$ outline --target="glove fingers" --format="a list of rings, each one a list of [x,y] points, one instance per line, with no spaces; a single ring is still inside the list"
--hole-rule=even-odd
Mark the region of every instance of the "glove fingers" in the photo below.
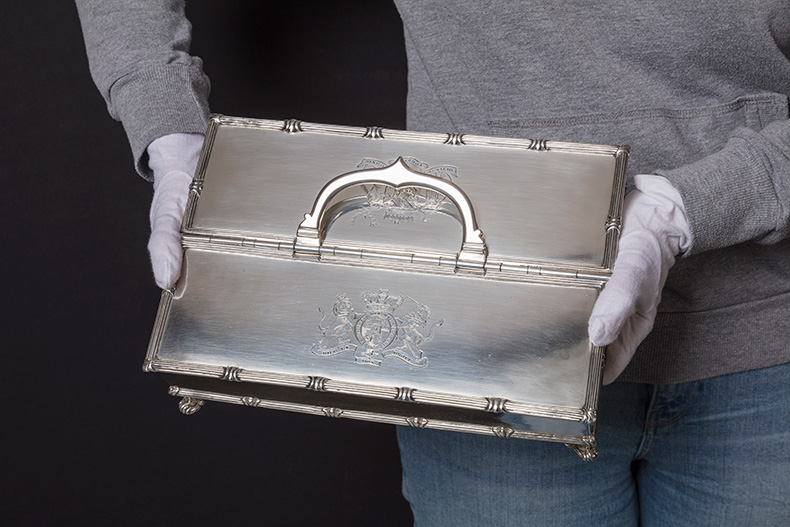
[[[158,286],[163,289],[169,289],[175,282],[179,276],[182,262],[182,253],[181,249],[180,236],[176,235],[166,229],[159,229],[152,232],[148,244],[148,248],[155,280]]]
[[[651,331],[655,321],[656,309],[653,309],[647,313],[643,314],[638,313],[629,318],[622,328],[617,338],[607,348],[606,364],[603,375],[603,384],[608,384],[614,381],[624,370],[631,360],[638,346]]]
[[[617,258],[612,275],[595,305],[589,323],[589,333],[592,343],[601,346],[608,345],[607,365],[604,374],[604,383],[612,382],[625,368],[640,343],[652,329],[661,293],[669,268],[674,264],[676,255],[689,249],[691,241],[691,230],[679,192],[664,177],[649,175],[635,175],[634,180],[636,189],[625,198],[623,209],[623,222]]]
[[[614,341],[627,321],[637,313],[646,313],[654,309],[660,295],[660,287],[661,273],[660,260],[650,257],[661,252],[653,240],[637,233],[626,236],[622,240],[617,262],[611,277],[601,293],[593,309],[589,323],[589,334],[593,343],[600,346],[608,345]]]
[[[151,234],[148,245],[153,270],[156,283],[163,289],[171,288],[179,276],[182,262],[182,253],[180,235],[180,227],[189,191],[189,185],[192,178],[184,172],[175,171],[167,174],[160,180],[157,186],[152,203],[150,216],[151,222]]]
[[[626,322],[635,313],[635,304],[633,300],[623,298],[629,296],[628,292],[623,290],[610,280],[606,287],[597,300],[589,320],[588,330],[591,341],[597,346],[605,346],[611,344],[617,338]]]

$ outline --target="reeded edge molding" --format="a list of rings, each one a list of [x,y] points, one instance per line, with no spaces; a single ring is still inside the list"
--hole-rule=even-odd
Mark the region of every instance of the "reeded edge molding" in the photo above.
[[[456,146],[461,146],[466,144],[464,140],[464,134],[456,133],[448,133],[446,139],[443,144],[446,144]]]
[[[407,387],[400,387],[396,389],[396,394],[395,399],[406,402],[414,402],[414,395],[415,389]]]
[[[155,318],[154,325],[148,347],[143,367],[143,372],[153,372],[157,371],[155,365],[161,343],[174,294],[173,289],[168,290],[162,290],[160,297],[160,301]]]
[[[339,408],[333,407],[321,407],[322,411],[326,417],[334,418],[338,418],[342,416],[345,412],[344,410]]]
[[[382,131],[381,127],[373,126],[371,127],[367,127],[363,137],[369,139],[383,139],[385,138]]]
[[[597,417],[598,419],[597,411],[589,408],[584,410],[584,417],[582,422],[586,424],[593,424],[597,423]]]
[[[504,398],[493,398],[486,398],[487,404],[485,411],[493,413],[507,413],[508,411],[505,405],[510,402]]]
[[[361,384],[335,380],[319,376],[303,376],[259,371],[238,368],[235,374],[240,382],[246,382],[277,385],[381,399],[405,400],[400,397],[410,397],[409,402],[463,408],[473,410],[487,411],[491,408],[503,410],[496,413],[506,413],[542,417],[578,422],[583,422],[586,414],[584,408],[565,407],[507,400],[491,397],[476,397],[399,387],[390,387]],[[223,379],[226,375],[228,367],[160,360],[153,360],[153,372],[166,373]],[[501,401],[501,404],[492,403],[491,401]]]
[[[211,115],[205,136],[203,145],[191,184],[181,228],[182,232],[186,230],[192,225],[197,204],[203,189],[205,178],[205,173],[218,129],[221,123],[221,118],[215,115]]]
[[[586,392],[585,402],[582,408],[583,417],[582,422],[588,424],[591,434],[594,436],[597,426],[597,420],[598,416],[597,411],[602,383],[603,373],[603,368],[605,360],[605,347],[595,346],[590,343],[591,352],[590,356],[588,382]]]
[[[408,426],[415,428],[425,428],[429,422],[428,418],[420,417],[407,417],[405,420]]]
[[[239,376],[242,370],[238,367],[234,366],[223,367],[223,371],[221,379],[233,382],[241,382]]]
[[[622,218],[626,180],[626,169],[630,148],[627,144],[619,147],[615,153],[615,167],[608,219],[604,227],[606,231],[606,238],[604,254],[602,265],[610,274],[613,268],[615,259],[617,254],[618,245],[622,222]]]
[[[258,407],[262,401],[261,399],[255,397],[247,396],[246,396],[241,398],[241,403],[246,406],[253,407]]]
[[[539,151],[545,151],[549,149],[547,145],[547,139],[534,139],[532,143],[529,147],[530,150]]]
[[[326,383],[328,380],[327,378],[319,376],[310,376],[307,385],[304,387],[309,390],[322,392],[326,390]]]
[[[410,416],[398,416],[351,410],[341,410],[339,415],[335,415],[339,409],[331,407],[276,401],[182,388],[178,392],[178,396],[201,400],[288,411],[312,415],[345,418],[405,426],[471,433],[507,438],[528,439],[564,443],[578,453],[583,450],[591,461],[595,456],[589,457],[590,448],[597,452],[594,436],[579,436],[518,430],[505,425],[495,427]]]
[[[455,133],[442,133],[418,132],[383,128],[379,128],[380,133],[388,140],[419,141],[430,143],[447,144],[451,146],[459,145],[449,140],[453,137],[462,139],[462,144],[466,146],[490,146],[508,148],[514,148],[537,151],[549,150],[553,151],[611,155],[616,155],[623,147],[610,145],[588,144],[548,140],[539,138],[530,139],[506,138]],[[211,119],[224,126],[235,126],[278,131],[282,131],[287,125],[281,120],[252,119],[215,114]],[[359,127],[314,123],[300,121],[301,132],[319,133],[357,137],[365,137],[370,127]]]
[[[193,192],[197,195],[198,199],[203,189],[204,180],[194,180],[194,178],[189,187],[189,192]]]
[[[490,428],[492,432],[496,437],[505,438],[512,438],[515,434],[515,430],[507,425],[502,425],[500,426]]]
[[[298,133],[303,131],[302,126],[302,122],[297,119],[286,119],[282,127],[281,131],[288,133]]]

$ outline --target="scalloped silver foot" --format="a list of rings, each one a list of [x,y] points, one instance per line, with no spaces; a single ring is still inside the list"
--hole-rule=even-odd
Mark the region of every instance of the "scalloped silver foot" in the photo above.
[[[571,444],[566,444],[566,446],[573,450],[582,460],[587,461],[592,461],[596,459],[598,455],[598,450],[597,445],[594,439],[585,438],[585,443],[587,443],[583,445]]]
[[[205,404],[204,400],[191,397],[183,397],[179,403],[178,407],[181,413],[185,415],[192,415],[198,411]]]

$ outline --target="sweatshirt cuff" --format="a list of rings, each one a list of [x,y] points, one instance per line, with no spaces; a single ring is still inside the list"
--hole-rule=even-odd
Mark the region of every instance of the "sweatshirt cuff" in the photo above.
[[[770,161],[757,146],[760,142],[759,133],[746,129],[740,129],[730,139],[722,150],[695,163],[671,170],[657,170],[656,174],[666,177],[680,192],[691,226],[693,243],[685,256],[750,241],[773,243],[780,240],[786,234],[780,220],[784,214],[771,173]]]
[[[187,65],[174,63],[152,67],[126,75],[114,83],[110,90],[110,105],[116,118],[122,122],[131,146],[137,172],[146,179],[152,180],[153,174],[148,166],[146,148],[155,139],[173,133],[205,133],[209,118],[208,95],[210,87],[209,80],[203,73],[198,59],[197,64]]]

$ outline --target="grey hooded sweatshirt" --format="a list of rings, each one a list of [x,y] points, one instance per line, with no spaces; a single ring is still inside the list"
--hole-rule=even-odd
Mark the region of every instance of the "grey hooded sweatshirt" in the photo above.
[[[693,232],[692,247],[670,271],[654,329],[620,379],[652,383],[677,383],[790,362],[790,163],[790,3],[785,0],[715,0],[687,1],[595,0],[583,2],[394,0],[403,20],[409,71],[407,116],[409,129],[614,144],[631,144],[629,174],[652,173],[667,177],[681,192]],[[139,173],[150,176],[143,152],[156,137],[175,132],[204,132],[207,121],[209,84],[198,58],[188,55],[190,27],[178,0],[77,0],[92,73],[113,117],[124,123]]]

